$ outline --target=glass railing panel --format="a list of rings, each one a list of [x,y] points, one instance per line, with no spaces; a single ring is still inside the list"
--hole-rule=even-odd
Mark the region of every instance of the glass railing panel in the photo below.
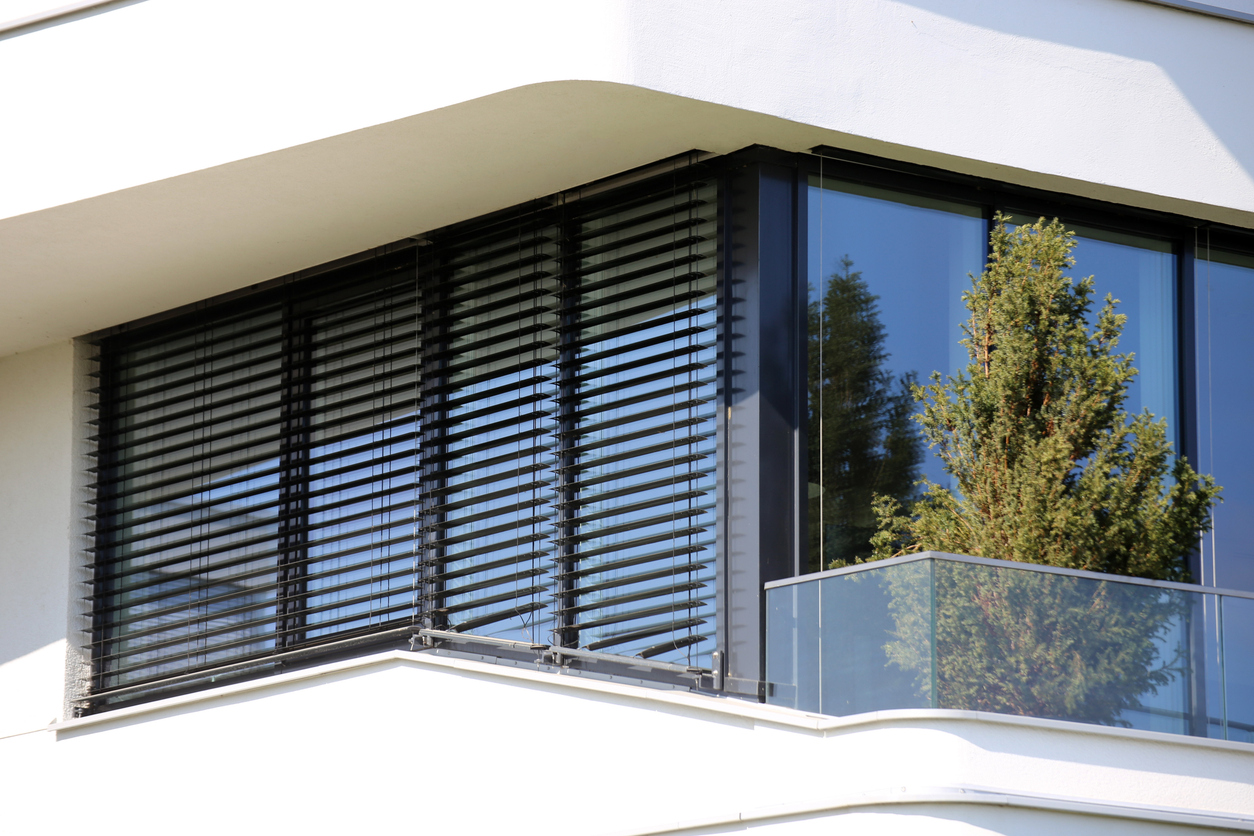
[[[1228,733],[1224,712],[1224,687],[1222,619],[1224,596],[1211,593],[1198,594],[1190,613],[1190,654],[1195,712],[1190,733],[1215,739],[1226,739]]]
[[[1223,669],[1222,709],[1217,716],[1223,718],[1226,739],[1254,743],[1254,600],[1232,596],[1222,596],[1221,609],[1221,630]]]
[[[925,607],[931,596],[931,565],[924,561],[882,567],[878,571],[831,574],[812,581],[787,585],[768,590],[768,702],[825,714],[844,715],[884,709],[929,707],[932,682],[930,618],[916,619],[920,606]]]
[[[807,711],[818,711],[821,703],[820,674],[822,670],[821,653],[820,582],[794,584],[770,590],[767,595],[768,616],[767,655],[768,702]]]
[[[767,660],[768,702],[839,716],[890,709],[930,707],[991,712],[1254,742],[1254,599],[1177,584],[1151,582],[967,558],[930,555],[833,571],[774,584],[768,589]]]
[[[1188,723],[1186,678],[1188,594],[1175,590],[1000,566],[936,561],[935,614],[938,707],[986,711],[1185,733]]]
[[[843,715],[889,709],[931,707],[933,674],[932,632],[930,627],[931,563],[917,562],[888,567],[879,573],[854,573],[824,578],[820,583],[823,632],[820,712],[826,714]]]

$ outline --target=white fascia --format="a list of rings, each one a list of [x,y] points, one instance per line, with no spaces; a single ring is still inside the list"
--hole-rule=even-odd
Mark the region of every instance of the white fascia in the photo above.
[[[1237,81],[1254,77],[1254,27],[1125,0],[1059,0],[1050,4],[1009,4],[987,0],[794,0],[767,4],[746,0],[422,4],[392,0],[257,3],[246,0],[149,0],[0,41],[0,77],[6,77],[5,130],[0,132],[0,356],[92,331],[272,278],[696,148],[718,154],[756,143],[798,152],[819,144],[1254,228],[1254,87]]]

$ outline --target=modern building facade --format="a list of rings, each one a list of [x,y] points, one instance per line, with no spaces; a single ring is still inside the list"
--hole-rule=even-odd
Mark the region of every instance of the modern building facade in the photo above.
[[[1072,0],[1034,6],[962,0],[844,3],[261,4],[146,1],[16,10],[0,33],[0,60],[8,85],[0,230],[0,768],[5,832],[413,829],[579,833],[1198,832],[1254,830],[1254,660],[1202,634],[1237,635],[1254,587],[1249,531],[1254,491],[1246,322],[1254,307],[1254,42],[1252,9],[1132,0]],[[961,293],[985,262],[989,229],[999,215],[1016,224],[1057,217],[1076,233],[1075,271],[1118,299],[1139,374],[1125,406],[1163,418],[1175,447],[1225,487],[1225,501],[1190,563],[1190,580],[1237,602],[1179,634],[1217,653],[1204,694],[1185,676],[1179,706],[1123,714],[1113,725],[924,706],[854,712],[792,708],[767,641],[768,595],[866,550],[871,492],[907,494],[918,477],[946,478],[911,426],[907,383],[963,367]]]

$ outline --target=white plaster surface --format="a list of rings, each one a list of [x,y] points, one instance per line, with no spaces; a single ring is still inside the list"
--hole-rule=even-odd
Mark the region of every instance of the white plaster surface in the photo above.
[[[0,736],[43,726],[61,717],[68,615],[67,602],[71,594],[70,504],[71,500],[72,345],[64,343],[0,359]]]
[[[794,151],[825,144],[1254,228],[1254,28],[1125,0],[925,0],[459,3],[214,0],[153,0],[0,41],[0,295],[0,473],[0,833],[216,833],[247,820],[250,832],[672,832],[674,824],[794,803],[812,805],[893,788],[972,787],[1254,816],[1254,762],[1251,750],[1052,728],[926,717],[822,731],[638,695],[570,689],[427,662],[392,662],[59,733],[44,730],[60,713],[74,615],[72,336],[220,293],[688,150],[727,152],[756,142]],[[1020,809],[919,803],[896,811],[855,807],[681,832],[842,833],[1145,833],[1186,828]]]
[[[974,801],[981,793],[1155,809],[1173,808],[1249,831],[1254,828],[1254,748],[1145,733],[1121,733],[1064,723],[990,720],[957,712],[890,712],[860,719],[834,720],[777,708],[398,652],[352,666],[329,666],[319,675],[292,678],[135,714],[0,740],[0,831],[41,834],[50,811],[64,809],[64,775],[94,773],[94,779],[74,781],[73,808],[92,812],[92,828],[102,834],[191,833],[220,832],[224,825],[253,832],[397,832],[603,834],[763,832],[796,834],[838,831],[842,833],[1202,833],[1206,827]],[[974,803],[952,802],[966,788]]]
[[[694,148],[724,153],[754,142],[798,151],[822,143],[1246,226],[1254,222],[1254,27],[1129,0],[1058,0],[1045,4],[973,0],[786,0],[693,0],[415,3],[398,0],[363,0],[350,6],[328,0],[149,0],[0,42],[0,78],[6,79],[0,149],[0,287],[10,304],[0,311],[0,355],[70,337],[246,285]]]
[[[750,0],[651,0],[647,2],[469,2],[446,4],[367,0],[349,6],[329,0],[149,0],[9,40],[0,51],[0,76],[21,81],[6,88],[7,115],[20,130],[6,132],[1,146],[9,186],[0,199],[0,217],[27,212],[319,139],[534,83],[582,79],[629,84],[923,149],[1166,194],[1187,192],[1203,202],[1254,209],[1249,113],[1242,112],[1254,63],[1254,29],[1129,0],[1058,0],[1049,4],[1009,4],[992,0],[859,0],[838,4],[809,0],[764,4]]]

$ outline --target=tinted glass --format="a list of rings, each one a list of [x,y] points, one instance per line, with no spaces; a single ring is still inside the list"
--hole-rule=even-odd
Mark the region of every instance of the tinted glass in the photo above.
[[[867,556],[874,523],[870,502],[874,493],[888,494],[907,504],[916,494],[915,481],[924,477],[944,486],[951,484],[939,458],[922,445],[909,384],[926,382],[932,373],[953,374],[968,363],[960,326],[969,317],[961,296],[984,266],[989,225],[979,208],[828,179],[811,178],[809,201],[808,354],[808,571],[816,571]],[[1074,277],[1095,276],[1094,321],[1108,293],[1127,320],[1118,350],[1132,354],[1139,373],[1130,386],[1125,406],[1131,415],[1146,409],[1168,424],[1169,439],[1177,443],[1176,259],[1169,244],[1142,237],[1072,226],[1076,234]]]
[[[567,635],[587,649],[692,665],[710,665],[715,625],[717,479],[714,466],[717,446],[717,217],[703,208],[716,206],[717,188],[712,183],[693,190],[689,197],[704,211],[676,211],[672,195],[658,195],[591,214],[577,232],[583,289],[572,302],[580,322],[567,354],[582,383],[568,389],[568,421],[579,426],[569,432],[566,520],[572,532],[565,557],[577,568],[567,573],[573,591]]]
[[[1128,317],[1118,348],[1118,352],[1134,354],[1134,366],[1139,373],[1130,386],[1125,407],[1131,416],[1147,408],[1156,418],[1167,419],[1169,440],[1177,444],[1177,346],[1175,329],[1176,261],[1167,244],[1150,239],[1099,232],[1082,228],[1071,228],[1077,232],[1077,245],[1073,253],[1077,262],[1071,274],[1077,279],[1091,275],[1095,277],[1094,320],[1107,294],[1118,300],[1116,311]]]
[[[1210,261],[1198,260],[1195,282],[1196,299],[1199,471],[1212,474],[1223,489],[1223,502],[1214,509],[1214,530],[1203,539],[1200,582],[1221,587],[1254,590],[1254,438],[1251,434],[1251,417],[1254,413],[1254,380],[1249,371],[1254,354],[1249,335],[1249,323],[1254,320],[1254,261],[1215,255]]]
[[[1209,698],[1213,726],[1217,717],[1223,729],[1223,735],[1212,732],[1211,736],[1254,743],[1254,600],[1223,595],[1221,602],[1222,677],[1224,685],[1221,699]]]
[[[922,443],[914,420],[915,405],[908,389],[910,382],[925,382],[934,370],[950,375],[964,366],[968,357],[959,342],[966,311],[960,296],[971,284],[968,274],[983,270],[988,225],[977,208],[816,178],[810,188],[808,351],[809,571],[869,555],[868,541],[874,530],[871,501],[874,491],[908,500],[921,476],[948,485],[941,463]]]

